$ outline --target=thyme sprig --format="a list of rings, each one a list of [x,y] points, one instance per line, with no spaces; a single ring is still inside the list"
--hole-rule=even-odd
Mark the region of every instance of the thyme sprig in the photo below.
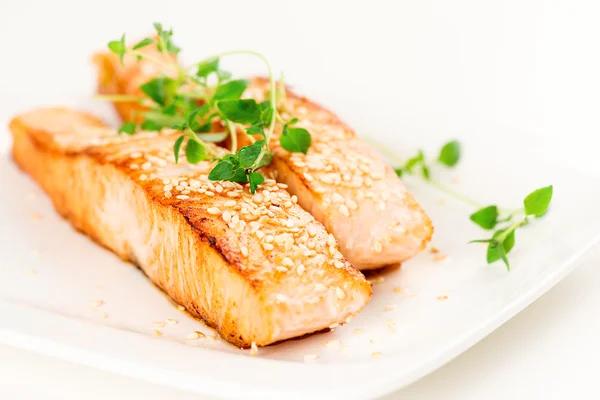
[[[435,180],[431,176],[431,163],[427,160],[423,151],[419,150],[416,155],[401,164],[396,156],[386,148],[382,147],[382,151],[399,162],[401,167],[395,169],[398,176],[410,175],[419,177],[434,187],[459,200],[477,209],[469,216],[470,220],[485,230],[495,230],[490,238],[473,240],[468,243],[488,243],[486,258],[488,265],[501,259],[510,271],[510,264],[507,255],[513,248],[515,244],[515,231],[519,228],[526,226],[536,219],[544,216],[549,208],[553,193],[553,187],[549,186],[540,188],[528,194],[523,201],[523,207],[515,209],[501,208],[496,205],[484,205],[470,198]],[[451,168],[459,163],[461,156],[461,147],[458,141],[453,140],[445,144],[441,149],[436,160],[438,164]]]
[[[212,180],[225,180],[249,184],[252,194],[265,179],[259,169],[271,162],[273,154],[269,146],[277,120],[283,125],[283,131],[279,139],[282,147],[291,152],[307,152],[311,142],[310,133],[305,129],[292,126],[299,121],[293,117],[286,122],[278,111],[284,91],[283,82],[277,87],[274,74],[269,62],[262,54],[248,50],[229,51],[210,57],[183,68],[177,61],[176,57],[180,50],[172,41],[173,31],[164,29],[160,23],[154,23],[155,36],[145,38],[128,48],[125,35],[108,44],[109,49],[119,57],[122,64],[126,54],[135,55],[138,61],[144,59],[158,64],[171,73],[154,78],[139,87],[144,96],[115,95],[111,96],[99,96],[111,101],[139,102],[150,107],[142,113],[140,124],[128,120],[119,128],[119,133],[134,134],[140,130],[157,131],[163,128],[171,128],[183,132],[174,143],[174,155],[177,163],[181,149],[185,143],[185,157],[192,165],[207,159],[215,164],[208,177]],[[250,82],[242,79],[232,79],[232,74],[220,68],[220,59],[233,55],[250,55],[262,60],[268,71],[270,87],[268,100],[259,103],[253,99],[241,99]],[[230,152],[222,157],[207,143],[223,141],[230,137]],[[245,132],[250,139],[251,144],[238,150],[238,130]],[[143,51],[143,47],[155,45],[163,57]],[[220,132],[213,131],[219,126],[225,127]]]

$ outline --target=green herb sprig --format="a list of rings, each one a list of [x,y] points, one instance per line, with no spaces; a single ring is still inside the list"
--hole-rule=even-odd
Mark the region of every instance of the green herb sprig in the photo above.
[[[156,131],[166,127],[184,132],[174,143],[174,155],[177,163],[181,149],[185,142],[185,157],[192,165],[207,159],[215,165],[209,174],[209,179],[249,183],[251,191],[255,193],[257,186],[264,182],[264,177],[258,170],[271,162],[273,155],[269,145],[277,120],[283,124],[283,131],[279,139],[281,146],[288,151],[306,153],[311,145],[311,135],[306,129],[293,126],[299,121],[293,117],[288,121],[284,120],[278,110],[278,101],[284,97],[283,82],[277,87],[270,63],[262,54],[246,50],[232,51],[218,54],[184,68],[177,62],[176,57],[180,50],[172,41],[173,31],[164,29],[160,23],[154,23],[156,36],[145,38],[132,47],[127,47],[125,34],[108,44],[109,49],[119,57],[122,64],[126,54],[135,55],[138,60],[147,59],[162,66],[173,74],[159,76],[139,86],[143,96],[116,95],[112,96],[97,96],[112,101],[135,101],[150,107],[141,116],[142,121],[139,125],[128,120],[119,128],[119,133],[134,134],[139,130]],[[232,74],[220,68],[220,58],[241,54],[255,56],[262,60],[267,68],[270,82],[269,99],[260,103],[252,99],[240,99],[250,83],[242,79],[232,79]],[[230,152],[222,157],[207,143],[221,142],[228,137],[231,143]],[[244,130],[252,143],[238,150],[237,129]],[[156,57],[140,50],[154,44],[164,57]],[[216,132],[215,127],[223,125],[226,129]]]
[[[523,201],[523,207],[516,209],[501,208],[496,205],[490,205],[486,206],[472,199],[433,179],[430,172],[431,166],[427,160],[423,151],[419,150],[415,156],[410,158],[395,170],[398,176],[410,175],[420,177],[433,186],[453,197],[478,209],[469,216],[470,220],[485,230],[495,230],[489,239],[472,240],[468,243],[488,243],[486,258],[488,265],[501,259],[510,271],[510,264],[507,255],[513,248],[515,244],[515,231],[520,228],[545,215],[552,200],[553,186],[542,187],[528,194]],[[441,165],[451,168],[459,163],[461,156],[461,147],[458,141],[453,140],[447,143],[442,147],[436,160]],[[381,146],[381,150],[391,157],[398,158],[386,148]],[[523,216],[517,219],[519,215]]]

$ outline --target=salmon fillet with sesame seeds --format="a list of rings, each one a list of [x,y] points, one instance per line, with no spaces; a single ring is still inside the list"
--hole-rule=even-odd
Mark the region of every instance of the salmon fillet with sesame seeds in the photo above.
[[[298,118],[296,126],[306,128],[312,135],[312,145],[306,154],[289,152],[280,147],[278,138],[282,128],[281,124],[277,124],[271,143],[274,153],[273,162],[269,168],[275,173],[275,179],[288,185],[288,191],[298,197],[298,203],[315,217],[336,238],[342,253],[356,267],[362,270],[378,268],[388,265],[401,263],[413,257],[423,250],[431,239],[433,232],[431,220],[400,180],[391,166],[368,144],[360,138],[332,112],[286,88],[286,95],[281,105],[285,119]],[[98,89],[100,93],[115,94],[139,94],[139,85],[160,75],[160,69],[151,61],[144,59],[138,62],[133,56],[126,57],[124,67],[114,54],[102,53],[94,57],[98,70]],[[255,78],[243,97],[264,101],[269,88],[268,79]],[[136,103],[114,103],[121,117],[125,121],[135,120],[140,114],[140,106]],[[238,142],[240,147],[250,143],[245,133],[239,133]],[[149,46],[146,51],[158,53]]]
[[[371,285],[339,252],[335,240],[315,218],[301,208],[285,189],[286,185],[267,178],[253,196],[247,186],[231,182],[212,182],[206,177],[212,166],[206,161],[192,166],[183,159],[176,165],[172,151],[177,132],[149,133],[143,132],[133,136],[119,135],[96,118],[84,113],[60,108],[38,109],[18,116],[9,123],[13,138],[13,156],[16,163],[35,179],[51,198],[57,211],[78,229],[125,260],[133,262],[159,287],[196,317],[203,319],[217,330],[224,339],[240,347],[261,346],[314,332],[345,321],[363,308],[371,296]]]

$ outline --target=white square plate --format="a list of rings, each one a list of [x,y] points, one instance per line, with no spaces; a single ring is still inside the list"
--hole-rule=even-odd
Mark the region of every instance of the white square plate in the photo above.
[[[489,146],[477,136],[463,138],[465,155],[458,169],[450,171],[434,170],[438,178],[480,199],[516,207],[530,190],[552,183],[556,193],[548,216],[517,232],[517,244],[510,256],[513,270],[508,273],[502,264],[484,265],[484,245],[467,245],[468,240],[489,236],[467,220],[471,209],[414,179],[407,182],[434,221],[436,232],[433,243],[447,258],[439,262],[428,250],[399,269],[386,272],[374,287],[374,298],[357,318],[332,332],[319,334],[261,349],[256,358],[217,339],[186,341],[187,334],[197,329],[213,337],[213,331],[178,310],[137,270],[71,228],[54,210],[42,191],[10,160],[8,134],[3,122],[0,158],[0,249],[2,270],[6,279],[0,280],[0,341],[99,368],[184,389],[231,398],[329,398],[333,395],[356,399],[386,394],[427,374],[467,349],[541,295],[573,269],[577,259],[599,239],[600,225],[597,208],[600,198],[597,182],[552,163],[545,165],[532,159],[541,159],[510,145],[523,142],[523,137],[504,137],[504,145],[495,145],[493,155],[484,153]],[[163,321],[171,317],[180,323],[164,327],[162,337],[154,337],[153,321]],[[507,165],[492,156],[510,149],[511,163]],[[105,302],[96,312],[88,308],[97,299]],[[397,139],[381,137],[387,143],[402,148]],[[319,355],[314,362],[304,363],[305,354]]]

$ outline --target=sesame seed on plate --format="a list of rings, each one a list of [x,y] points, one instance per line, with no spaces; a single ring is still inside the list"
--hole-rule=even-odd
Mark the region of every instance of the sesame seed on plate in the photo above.
[[[380,352],[373,352],[371,355],[372,358],[378,358],[382,357],[382,353]]]
[[[186,336],[186,340],[195,340],[200,339],[205,337],[205,334],[199,331],[195,331],[193,332],[192,332]]]
[[[162,337],[162,332],[159,330],[155,329],[153,332],[154,336],[160,337],[161,335]]]
[[[306,363],[315,361],[318,357],[316,354],[308,354],[304,355],[304,362],[306,362]]]
[[[258,352],[258,348],[255,342],[251,342],[251,346],[250,353],[251,356],[256,356]]]
[[[163,321],[156,321],[152,323],[152,325],[158,328],[162,328],[165,327],[166,323]]]
[[[173,325],[178,324],[178,321],[174,319],[173,319],[170,318],[165,320],[165,323],[169,325]]]
[[[396,307],[396,305],[392,304],[388,305],[386,305],[384,309],[386,311],[391,311],[395,309]]]
[[[105,303],[104,302],[103,300],[96,300],[92,302],[91,306],[96,308],[101,306]]]

